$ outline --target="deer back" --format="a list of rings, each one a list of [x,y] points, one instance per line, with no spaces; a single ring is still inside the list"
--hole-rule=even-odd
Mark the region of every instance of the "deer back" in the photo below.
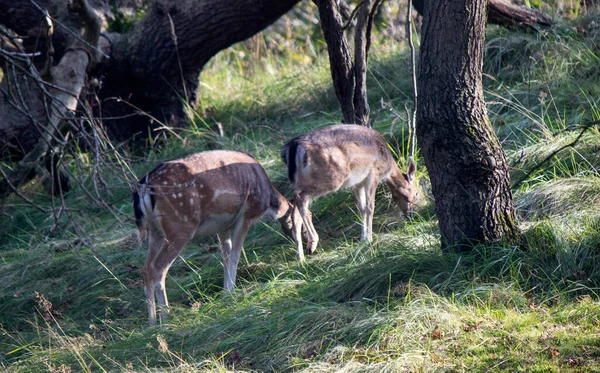
[[[285,146],[282,152],[283,159],[288,167],[288,176],[295,189],[301,190],[305,193],[316,196],[328,193],[343,187],[352,187],[362,182],[369,176],[377,183],[388,176],[396,165],[387,147],[387,143],[381,134],[374,130],[363,126],[353,125],[335,125],[303,134],[289,141]]]
[[[142,229],[144,224],[160,225],[163,230],[171,225],[175,225],[180,229],[185,226],[194,226],[198,234],[205,235],[218,233],[224,230],[238,218],[257,219],[272,208],[277,198],[274,194],[274,189],[264,170],[257,161],[247,154],[231,151],[219,151],[197,153],[181,159],[163,163],[143,178],[134,197],[134,207],[138,224]]]

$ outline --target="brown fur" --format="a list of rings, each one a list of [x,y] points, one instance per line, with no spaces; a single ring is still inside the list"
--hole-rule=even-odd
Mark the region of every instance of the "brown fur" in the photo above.
[[[314,228],[308,207],[313,199],[346,187],[353,188],[363,220],[363,229],[362,238],[368,241],[372,240],[372,220],[376,187],[380,181],[386,181],[392,193],[393,198],[405,215],[410,215],[416,194],[416,188],[414,184],[415,164],[410,159],[406,175],[400,171],[393,158],[382,135],[370,128],[354,125],[335,125],[303,134],[293,139],[284,147],[283,157],[288,167],[288,174],[294,189],[294,202],[299,210],[310,237],[309,248],[310,252],[315,251],[319,237]]]
[[[185,244],[195,235],[208,235],[217,234],[222,249],[225,273],[224,288],[228,290],[234,287],[237,267],[244,239],[251,225],[266,213],[280,221],[285,230],[292,232],[297,245],[299,258],[303,259],[301,238],[299,234],[302,224],[292,205],[274,188],[260,164],[247,154],[231,151],[209,151],[194,154],[178,160],[163,163],[142,179],[134,196],[140,231],[148,240],[148,253],[144,270],[144,280],[151,325],[156,321],[155,292],[160,307],[165,311],[168,305],[165,289],[165,279],[167,271]]]

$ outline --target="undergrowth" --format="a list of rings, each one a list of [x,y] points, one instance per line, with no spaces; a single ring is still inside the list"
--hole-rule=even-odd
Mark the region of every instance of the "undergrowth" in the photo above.
[[[297,371],[301,372],[366,371],[468,371],[587,372],[600,371],[600,216],[599,212],[600,180],[598,176],[600,137],[593,125],[570,147],[587,122],[600,119],[598,103],[599,31],[593,17],[582,17],[573,24],[562,24],[552,30],[526,34],[490,27],[487,38],[485,87],[489,113],[512,168],[513,189],[522,235],[519,246],[476,246],[470,254],[441,254],[439,247],[439,233],[422,161],[418,171],[424,195],[414,220],[400,220],[384,187],[377,194],[374,244],[361,243],[358,215],[351,193],[342,192],[316,200],[311,209],[322,240],[318,251],[300,266],[292,245],[271,221],[261,221],[250,230],[238,272],[238,286],[230,295],[221,291],[223,271],[216,239],[207,237],[190,241],[169,272],[167,289],[172,309],[168,321],[156,328],[148,328],[141,276],[146,251],[138,241],[129,196],[130,186],[116,177],[106,198],[116,208],[117,215],[89,205],[79,184],[64,199],[75,211],[54,230],[57,222],[14,197],[6,203],[0,235],[0,367],[8,372],[127,371]],[[174,137],[157,142],[150,153],[130,165],[140,176],[163,160],[206,149],[225,148],[249,152],[260,161],[280,191],[290,194],[278,147],[295,134],[338,122],[341,116],[330,81],[326,55],[315,49],[309,62],[277,53],[261,56],[252,68],[240,57],[245,47],[239,45],[215,57],[203,72],[200,105],[193,118],[193,126]],[[371,53],[369,84],[371,106],[376,111],[381,100],[401,111],[411,89],[406,50],[378,44]],[[400,163],[405,163],[407,136],[402,118],[384,109],[375,124],[396,150]],[[40,183],[32,183],[24,191],[40,205],[51,204]]]

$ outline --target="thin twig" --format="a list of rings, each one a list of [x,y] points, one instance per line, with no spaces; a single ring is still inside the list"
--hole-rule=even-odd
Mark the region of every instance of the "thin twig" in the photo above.
[[[351,13],[346,23],[342,26],[342,30],[344,30],[344,31],[350,26],[358,11],[360,7],[366,4],[370,0],[362,0],[355,8]]]
[[[122,102],[134,109],[139,113],[148,117],[162,126],[155,129],[153,131],[165,130],[169,131],[169,132],[183,142],[183,138],[176,133],[172,128],[149,113],[136,106],[128,101],[118,97],[112,97],[105,100],[106,101],[111,100],[115,100],[118,102]]]
[[[180,72],[183,89],[185,97],[186,103],[189,103],[189,99],[187,91],[186,84],[183,72],[180,56],[179,57],[178,43],[177,36],[175,30],[175,26],[171,16],[170,13],[166,13],[169,19],[171,30],[171,37],[174,43],[176,54],[178,64]]]
[[[50,77],[51,75],[50,70],[53,65],[54,57],[55,52],[53,43],[54,27],[51,18],[47,10],[45,11],[45,15],[44,19],[46,28],[47,26],[46,33],[46,41],[47,47],[45,64],[40,74],[43,77]]]
[[[416,120],[418,97],[417,83],[416,72],[415,49],[413,41],[412,24],[412,6],[411,2],[407,2],[407,33],[411,54],[411,68],[413,88],[413,97],[412,120],[408,116],[409,122],[409,157],[414,158],[416,141]]]
[[[3,167],[0,167],[0,172],[5,180],[8,186],[12,191],[12,192],[23,200],[28,204],[38,210],[44,213],[50,213],[54,211],[52,210],[46,209],[40,206],[23,194],[12,184],[8,176],[4,171]]]
[[[600,124],[600,119],[595,121],[589,122],[583,125],[578,127],[581,131],[575,140],[557,149],[551,153],[544,159],[533,167],[527,173],[511,186],[513,190],[518,187],[543,165],[560,152],[570,147],[573,147],[583,136],[590,128]],[[570,129],[566,129],[560,132],[568,131]]]
[[[368,60],[368,56],[371,44],[371,39],[372,27],[374,23],[374,19],[379,8],[383,1],[384,0],[375,0],[375,2],[372,8],[369,13],[369,16],[366,31],[366,45],[365,60]]]
[[[8,51],[4,49],[0,49],[0,54],[2,55],[14,57],[20,57],[28,59],[28,58],[37,57],[41,55],[41,52],[25,53]]]
[[[383,97],[381,97],[380,102],[380,106],[376,112],[372,115],[369,121],[369,128],[373,128],[376,121],[381,112],[385,109],[385,105],[383,99]]]
[[[50,17],[53,22],[59,25],[74,37],[89,47],[94,50],[105,58],[110,59],[110,56],[107,55],[101,51],[98,47],[93,45],[73,31],[67,26],[63,24],[55,18],[51,16]],[[38,10],[44,14],[45,10],[38,4],[33,0],[29,0]]]

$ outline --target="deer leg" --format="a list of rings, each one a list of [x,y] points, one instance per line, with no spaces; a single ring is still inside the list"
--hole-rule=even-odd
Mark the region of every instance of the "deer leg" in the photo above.
[[[161,322],[165,321],[168,313],[168,300],[166,292],[166,276],[169,269],[175,260],[181,249],[187,241],[184,241],[178,248],[172,247],[167,250],[162,251],[157,259],[157,263],[161,263],[161,266],[157,270],[157,280],[155,283],[154,287],[160,320]]]
[[[309,210],[309,206],[311,201],[309,197],[303,198],[300,193],[295,193],[294,198],[295,208],[297,208],[302,218],[303,222],[306,227],[309,238],[309,242],[307,244],[310,254],[314,253],[317,247],[319,239],[318,233],[316,231],[312,222],[312,215]]]
[[[156,307],[154,291],[154,284],[152,280],[151,281],[151,276],[146,269],[144,272],[144,292],[146,296],[150,326],[156,325]]]
[[[168,312],[168,301],[166,293],[166,276],[170,267],[183,247],[189,240],[193,233],[185,230],[180,229],[176,238],[170,240],[164,236],[159,234],[152,234],[149,238],[149,251],[145,266],[145,291],[148,301],[149,316],[151,325],[156,324],[156,308],[158,307],[160,320],[164,321]]]
[[[375,201],[375,197],[376,193],[377,183],[372,182],[366,189],[366,215],[367,237],[368,237],[367,241],[372,241],[373,231],[373,220]]]
[[[230,281],[231,283],[229,271],[232,251],[232,232],[229,228],[228,230],[221,232],[217,235],[219,241],[222,254],[224,271],[224,284],[223,286],[224,290],[231,290]]]
[[[232,236],[232,250],[230,259],[229,264],[229,276],[230,284],[229,282],[230,289],[235,286],[237,271],[237,267],[239,262],[244,241],[250,227],[252,223],[252,221],[247,220],[242,217],[238,222],[234,228]]]
[[[303,224],[302,222],[302,218],[297,208],[294,206],[292,213],[292,233],[294,240],[296,244],[298,259],[301,264],[305,259],[302,238],[303,240],[302,233]]]
[[[354,188],[354,193],[357,201],[357,205],[359,210],[362,222],[362,228],[361,239],[364,241],[371,241],[371,238],[369,234],[368,221],[368,207],[367,209],[368,199],[367,189],[364,185],[360,185]]]
[[[149,316],[149,322],[151,326],[156,324],[156,311],[155,292],[154,294],[156,280],[158,277],[155,266],[155,260],[157,256],[167,244],[164,235],[156,234],[151,230],[148,236],[148,251],[144,269],[144,291],[146,296]]]

